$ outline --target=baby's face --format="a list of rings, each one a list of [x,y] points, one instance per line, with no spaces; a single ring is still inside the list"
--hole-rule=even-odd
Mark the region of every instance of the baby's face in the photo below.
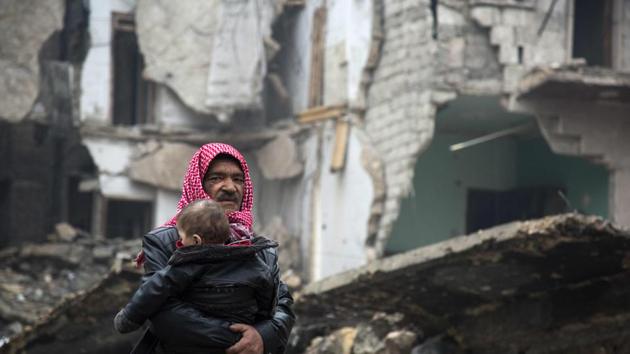
[[[197,244],[194,238],[194,237],[186,235],[187,234],[183,231],[179,229],[178,228],[178,233],[181,241],[184,246],[189,246]]]

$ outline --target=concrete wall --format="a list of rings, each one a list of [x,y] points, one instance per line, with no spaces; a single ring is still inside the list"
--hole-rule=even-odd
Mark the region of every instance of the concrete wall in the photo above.
[[[90,153],[99,171],[99,179],[100,191],[103,196],[110,198],[137,200],[144,200],[148,201],[153,200],[155,196],[155,189],[132,181],[125,175],[126,169],[129,164],[134,152],[134,143],[129,141],[100,138],[85,138],[84,142]]]
[[[157,189],[155,196],[154,213],[154,226],[159,226],[170,220],[176,214],[176,210],[181,194],[180,192],[171,191],[162,189]]]
[[[626,72],[630,72],[630,0],[617,0],[617,3],[620,8],[615,14],[619,25],[618,29],[619,33],[617,40],[614,42],[618,47],[617,55],[618,59],[617,69]]]
[[[335,125],[332,121],[313,127],[306,139],[300,140],[300,151],[306,167],[301,178],[281,181],[263,181],[264,187],[258,200],[257,215],[265,224],[274,215],[281,215],[290,232],[302,236],[302,248],[308,275],[313,281],[366,263],[365,246],[372,193],[372,180],[361,164],[364,140],[359,139],[362,126],[352,124],[346,156],[346,165],[341,172],[330,173],[331,156],[334,146]],[[327,18],[325,34],[324,75],[323,105],[363,102],[361,87],[364,69],[370,48],[372,25],[372,1],[348,1],[337,0],[326,2]],[[313,13],[323,2],[309,0],[293,21],[292,30],[281,59],[281,74],[291,95],[293,112],[297,114],[307,109],[311,55],[310,49]]]
[[[365,170],[361,164],[362,142],[353,130],[349,137],[346,166],[343,170],[332,174],[329,169],[334,141],[334,130],[328,129],[324,134],[321,184],[319,190],[319,235],[315,232],[314,246],[312,250],[314,268],[313,273],[314,280],[363,265],[367,262],[365,243],[368,232],[368,221],[370,210],[370,202],[373,197],[372,182],[371,177]]]
[[[428,146],[433,134],[435,108],[431,101],[431,84],[433,76],[433,55],[435,47],[431,34],[432,23],[428,0],[422,1],[401,1],[383,2],[384,28],[385,39],[382,45],[380,61],[373,75],[373,80],[368,92],[365,120],[365,129],[373,146],[384,163],[386,190],[383,212],[376,240],[373,245],[377,254],[382,252],[385,241],[389,235],[393,223],[398,217],[400,200],[411,192],[411,182],[417,154]]]

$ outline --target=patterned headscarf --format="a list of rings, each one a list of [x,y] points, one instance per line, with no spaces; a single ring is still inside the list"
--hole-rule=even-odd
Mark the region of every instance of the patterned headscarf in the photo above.
[[[239,224],[251,230],[253,222],[252,212],[253,204],[253,189],[247,164],[243,156],[233,147],[227,144],[219,143],[210,143],[202,146],[192,157],[189,163],[188,169],[185,175],[182,190],[182,194],[177,207],[177,214],[190,203],[199,199],[212,199],[203,188],[203,180],[210,164],[218,155],[227,155],[237,159],[244,174],[244,180],[242,201],[240,210],[231,212],[227,214],[230,223]],[[163,225],[165,226],[176,226],[176,216],[175,216]]]
[[[253,189],[247,164],[240,152],[230,145],[221,143],[208,143],[199,148],[192,157],[189,163],[187,171],[184,178],[181,197],[177,207],[177,214],[162,226],[175,226],[178,213],[190,203],[199,199],[212,199],[206,192],[203,187],[203,180],[210,164],[218,155],[225,155],[235,158],[239,163],[244,175],[244,179],[242,200],[240,210],[228,212],[227,216],[230,223],[231,233],[230,242],[253,237],[252,229],[253,219],[252,213],[253,203]],[[141,266],[145,262],[144,253],[141,251],[136,258],[136,262],[137,266]]]

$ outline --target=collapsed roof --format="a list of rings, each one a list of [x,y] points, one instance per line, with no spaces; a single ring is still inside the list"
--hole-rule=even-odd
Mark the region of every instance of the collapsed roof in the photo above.
[[[630,265],[630,233],[618,229],[606,221],[596,217],[573,214],[567,214],[531,221],[515,222],[380,260],[363,267],[310,284],[296,303],[295,308],[303,324],[308,324],[310,333],[316,335],[328,333],[334,329],[367,321],[375,312],[400,313],[427,335],[449,332],[464,347],[475,353],[516,352],[546,348],[554,352],[630,338],[630,273],[626,270]]]

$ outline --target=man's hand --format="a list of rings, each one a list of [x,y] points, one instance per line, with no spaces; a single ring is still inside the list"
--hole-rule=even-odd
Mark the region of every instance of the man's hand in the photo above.
[[[242,337],[239,341],[230,347],[226,350],[226,354],[263,354],[264,345],[262,338],[256,329],[252,326],[244,324],[235,324],[230,326],[230,330],[241,333]]]

